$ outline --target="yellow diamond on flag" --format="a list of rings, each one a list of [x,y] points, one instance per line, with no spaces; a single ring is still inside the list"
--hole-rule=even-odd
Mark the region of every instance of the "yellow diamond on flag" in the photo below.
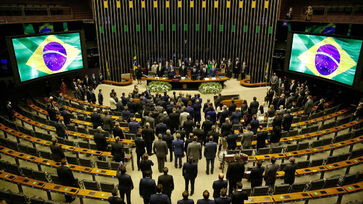
[[[317,43],[308,50],[301,54],[298,58],[314,75],[328,79],[330,79],[346,71],[355,66],[356,66],[356,62],[352,59],[346,51],[342,49],[340,45],[331,37],[329,37]],[[331,73],[322,74],[318,69],[319,65],[318,63],[324,63],[320,66],[334,67],[334,65],[336,70],[331,71]],[[317,59],[318,55],[328,58],[330,62],[318,62]],[[328,52],[322,51],[321,47],[328,45],[332,52]],[[338,56],[339,61],[338,59],[334,56]],[[334,51],[338,51],[335,54]]]
[[[80,50],[64,42],[53,35],[49,35],[38,47],[31,56],[25,64],[44,73],[51,74],[61,72],[65,70],[71,63],[80,53]]]

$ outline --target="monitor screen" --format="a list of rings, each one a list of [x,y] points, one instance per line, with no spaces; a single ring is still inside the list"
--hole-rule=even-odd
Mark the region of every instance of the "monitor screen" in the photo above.
[[[82,56],[81,39],[80,32],[74,33],[50,34],[25,37],[16,37],[11,39],[14,50],[18,73],[21,82],[32,80],[37,78],[55,74],[84,68]]]
[[[288,70],[320,77],[338,82],[347,85],[352,86],[354,81],[362,45],[362,40],[327,36],[303,34],[294,33],[293,36]]]

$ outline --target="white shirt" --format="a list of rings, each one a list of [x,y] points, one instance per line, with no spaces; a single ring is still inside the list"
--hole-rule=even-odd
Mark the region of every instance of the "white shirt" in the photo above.
[[[113,110],[117,109],[116,105],[116,101],[111,97],[109,98],[110,108],[112,110]]]

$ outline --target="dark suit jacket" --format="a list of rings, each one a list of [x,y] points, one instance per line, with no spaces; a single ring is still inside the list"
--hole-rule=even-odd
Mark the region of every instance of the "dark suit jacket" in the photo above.
[[[112,156],[116,159],[114,160],[119,160],[123,161],[125,156],[123,149],[123,145],[120,143],[113,142],[112,144],[111,142],[111,152]]]
[[[60,137],[64,138],[66,134],[65,127],[62,123],[58,122],[56,124],[55,122],[56,133],[58,137]]]
[[[226,136],[230,134],[231,132],[232,134],[232,125],[233,124],[229,123],[226,122],[222,124],[221,128],[221,132],[222,136]]]
[[[217,143],[213,142],[208,142],[205,144],[204,153],[204,157],[207,159],[214,159],[216,155],[217,147]]]
[[[234,150],[237,146],[237,142],[238,136],[235,134],[229,134],[227,137],[228,149],[230,150]]]
[[[168,148],[166,142],[162,140],[158,139],[158,140],[154,142],[154,145],[153,150],[157,157],[160,158],[165,158],[168,153]]]
[[[116,126],[116,127],[113,128],[113,134],[115,138],[117,136],[121,139],[125,139],[123,131],[121,128]]]
[[[174,153],[176,156],[183,156],[184,148],[184,141],[180,139],[179,140],[177,139],[175,141],[174,139],[172,143],[173,147]]]
[[[250,183],[251,181],[251,186],[261,186],[262,184],[263,177],[264,167],[261,166],[260,168],[258,167],[254,167],[251,171],[249,179]]]
[[[57,168],[58,179],[59,178],[62,184],[63,185],[67,186],[71,186],[75,187],[77,186],[76,181],[71,170],[66,166],[61,166]]]
[[[112,196],[108,198],[108,202],[111,204],[125,204],[125,203],[120,197],[116,197]]]
[[[185,179],[195,179],[197,176],[198,171],[197,166],[197,164],[193,163],[186,162],[186,164],[185,162],[183,166],[183,170],[182,172],[184,173],[182,173]]]
[[[194,201],[191,199],[187,199],[189,200],[180,200],[176,203],[179,204],[194,204]]]
[[[179,115],[176,111],[176,113],[170,113],[169,116],[171,128],[172,127],[176,128],[179,127],[179,122],[180,124],[179,120],[180,114]]]
[[[95,132],[94,139],[94,140],[98,149],[101,150],[106,150],[108,145],[108,143],[107,143],[105,135],[103,133],[97,132],[96,134]]]
[[[136,137],[135,141],[136,149],[136,153],[140,155],[144,154],[145,152],[145,142],[143,138],[141,137]]]
[[[152,196],[151,194],[150,201],[149,203],[152,204],[171,204],[170,200],[168,196],[164,194],[153,194]]]
[[[145,140],[145,143],[152,143],[155,139],[154,130],[150,128],[146,129],[143,129],[142,132],[143,139]]]
[[[139,194],[144,198],[150,198],[151,195],[156,193],[156,185],[154,180],[148,177],[144,178],[143,177],[140,181],[139,188]]]
[[[252,101],[250,104],[251,114],[256,114],[258,110],[259,106],[259,102],[257,101]]]
[[[284,179],[284,183],[292,185],[294,183],[295,179],[295,173],[297,166],[298,165],[290,163],[286,165],[283,170],[285,172]]]
[[[231,198],[232,202],[232,204],[244,204],[244,200],[248,200],[248,194],[247,196],[246,192],[242,191],[234,191],[232,194]]]
[[[133,182],[131,176],[125,173],[126,174],[121,174],[117,175],[118,180],[119,182],[118,189],[121,191],[128,192],[126,191],[131,191],[134,187]]]
[[[66,125],[70,123],[71,114],[69,113],[65,110],[63,110],[62,112],[61,110],[61,115],[63,118],[64,124],[66,124]]]
[[[221,179],[214,181],[213,184],[213,191],[214,189],[213,196],[214,198],[218,198],[220,195],[220,190],[223,188],[227,188],[228,183],[227,180],[219,180]]]
[[[61,161],[61,159],[65,158],[65,155],[63,150],[60,145],[56,144],[55,145],[51,144],[50,147],[52,153],[52,157],[54,161],[59,162]]]
[[[96,128],[99,126],[102,126],[102,120],[100,114],[99,114],[95,112],[94,111],[91,115],[91,120],[95,129]]]
[[[220,198],[215,198],[215,204],[230,204],[231,202],[231,198],[227,197],[218,197]]]
[[[227,172],[226,177],[229,181],[234,181],[236,182],[241,181],[244,175],[245,168],[243,163],[241,162],[233,162],[229,164]]]
[[[171,194],[171,193],[174,189],[174,183],[173,176],[169,175],[160,175],[158,178],[158,184],[162,184],[163,188],[163,193],[169,195],[167,194]]]
[[[285,116],[283,120],[283,128],[286,132],[287,131],[290,129],[293,119],[293,116],[289,114]]]
[[[203,199],[199,199],[197,202],[197,204],[214,204],[215,203],[214,200],[206,199],[208,200]]]
[[[268,137],[268,132],[266,131],[261,131],[257,133],[257,149],[262,148],[264,148],[266,146],[266,142],[265,141]]]

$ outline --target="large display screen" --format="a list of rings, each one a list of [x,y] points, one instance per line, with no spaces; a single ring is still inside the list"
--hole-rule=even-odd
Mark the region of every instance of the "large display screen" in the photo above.
[[[25,37],[13,38],[11,40],[14,50],[20,81],[23,82],[41,77],[68,71],[80,69],[84,68],[82,56],[81,40],[80,33],[74,33],[52,34]]]
[[[317,35],[300,34],[294,33],[293,36],[289,66],[289,70],[320,77],[348,85],[353,85],[354,80],[357,69],[358,62],[362,46],[362,40]]]

